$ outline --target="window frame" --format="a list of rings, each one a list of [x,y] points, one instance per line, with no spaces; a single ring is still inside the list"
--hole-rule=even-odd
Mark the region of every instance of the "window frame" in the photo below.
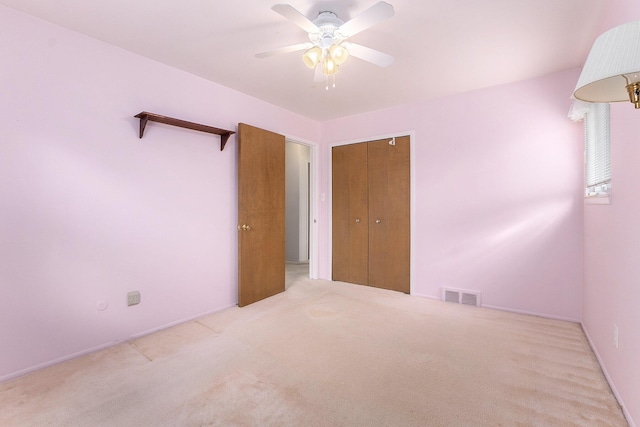
[[[610,119],[610,107],[608,103],[589,103],[585,109],[583,122],[584,126],[584,192],[585,202],[589,204],[609,204],[611,192],[611,156]]]

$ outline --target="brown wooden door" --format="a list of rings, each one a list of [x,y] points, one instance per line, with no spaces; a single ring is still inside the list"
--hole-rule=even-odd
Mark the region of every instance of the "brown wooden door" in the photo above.
[[[409,293],[410,289],[410,153],[409,136],[394,138],[395,145],[390,144],[390,139],[368,142],[368,165],[369,169],[368,180],[369,208],[369,285]]]
[[[332,239],[333,243],[332,260],[332,274],[333,280],[362,284],[366,284],[368,280],[368,227],[367,158],[367,143],[360,143],[335,147],[332,150]]]
[[[407,136],[363,143],[334,147],[332,151],[332,200],[333,280],[362,284],[409,293],[410,285],[410,138]]]
[[[242,307],[281,292],[285,290],[285,136],[240,123],[238,127],[238,296],[238,305]]]

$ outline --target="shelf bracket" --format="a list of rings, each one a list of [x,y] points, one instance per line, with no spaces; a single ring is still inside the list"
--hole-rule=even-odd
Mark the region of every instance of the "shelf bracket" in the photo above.
[[[143,111],[133,117],[140,118],[140,125],[139,138],[142,138],[148,121],[152,121],[203,132],[215,134],[221,136],[221,146],[220,151],[223,150],[230,136],[236,132],[182,120]]]
[[[140,121],[139,138],[142,138],[144,134],[144,131],[146,127],[148,120],[148,116],[146,115],[140,117]]]
[[[221,149],[219,150],[223,151],[228,140],[230,136],[230,134],[222,134],[221,136],[220,134],[221,140]]]

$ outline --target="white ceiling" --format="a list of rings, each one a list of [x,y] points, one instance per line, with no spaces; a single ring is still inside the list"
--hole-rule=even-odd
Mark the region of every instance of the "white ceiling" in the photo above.
[[[300,52],[262,59],[255,58],[255,53],[308,41],[304,31],[269,8],[278,1],[244,0],[0,0],[0,3],[210,80],[319,121],[531,78],[581,66],[596,36],[607,2],[598,0],[387,0],[395,9],[395,16],[353,37],[351,41],[394,55],[395,61],[389,68],[381,68],[356,58],[350,58],[337,75],[336,88],[326,91],[324,83],[314,83],[312,71],[303,64]],[[332,0],[326,1],[284,0],[313,21],[320,11],[332,10],[345,22],[379,0]]]

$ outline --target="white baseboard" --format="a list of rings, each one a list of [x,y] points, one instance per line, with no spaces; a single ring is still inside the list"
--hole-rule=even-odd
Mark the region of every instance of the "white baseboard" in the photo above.
[[[12,380],[36,371],[86,355],[98,351],[141,337],[161,330],[197,319],[201,317],[215,313],[234,306],[232,305],[224,306],[210,311],[169,323],[163,325],[158,327],[134,334],[126,341],[117,340],[105,343],[77,352],[67,355],[39,364],[11,373],[0,377],[0,383]]]
[[[93,347],[55,359],[14,372],[4,376],[0,377],[0,383],[14,379],[28,374],[32,372],[52,366],[66,361],[92,353],[119,344],[119,341],[113,341]]]
[[[560,316],[551,315],[546,313],[541,313],[523,310],[514,309],[505,307],[490,305],[483,304],[479,307],[485,308],[492,309],[520,314],[529,315],[546,318],[557,320],[567,321],[575,323],[580,323],[580,319],[577,319]],[[441,296],[436,296],[423,294],[413,293],[412,291],[411,295],[432,300],[443,301]]]
[[[480,307],[493,309],[521,314],[530,315],[558,320],[574,322],[580,324],[590,346],[602,370],[606,380],[608,383],[615,397],[622,409],[624,415],[630,427],[637,427],[637,425],[629,413],[608,372],[587,330],[581,320],[546,314],[508,308],[497,306],[487,305],[483,305]],[[424,295],[412,293],[412,295],[433,300],[443,301],[441,298],[430,295]]]
[[[622,409],[624,415],[630,427],[637,427],[636,423],[635,423],[627,409],[625,404],[623,400],[619,394],[600,356],[598,351],[591,338],[587,330],[582,322],[580,322],[583,331],[588,341],[591,348],[595,355],[607,381],[614,395]]]
[[[139,338],[168,328],[191,321],[195,320],[202,317],[236,306],[236,304],[225,306],[210,311],[193,316],[172,322],[147,330],[137,333],[131,336],[130,340]]]
[[[551,319],[571,322],[576,323],[580,323],[580,319],[566,317],[553,315],[546,313],[542,313],[530,311],[509,308],[505,307],[489,305],[484,305],[483,303],[482,307],[492,309],[510,312],[521,314],[534,316],[546,318]]]
[[[430,299],[431,300],[441,301],[443,300],[439,297],[434,296],[432,295],[420,294],[412,292],[410,292],[410,295],[422,298]]]

